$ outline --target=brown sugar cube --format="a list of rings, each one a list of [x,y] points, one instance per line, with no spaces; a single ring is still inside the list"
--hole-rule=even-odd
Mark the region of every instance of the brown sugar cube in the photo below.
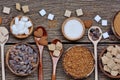
[[[48,48],[50,51],[54,51],[55,49],[55,44],[50,44],[49,46],[48,44]]]
[[[117,76],[119,72],[117,71],[111,71],[111,75],[113,76]]]
[[[12,10],[8,7],[3,7],[3,13],[10,14],[10,10]]]
[[[16,3],[16,9],[20,11],[21,10],[21,6],[20,3]]]
[[[24,13],[25,13],[29,12],[29,8],[26,4],[26,6],[22,6],[22,9]]]
[[[109,52],[108,51],[105,55],[107,56],[105,57],[112,58],[113,57],[111,53]]]
[[[56,50],[62,50],[62,46],[63,47],[61,42],[58,41],[56,44]]]
[[[54,50],[53,55],[53,56],[58,57],[60,56],[60,51],[59,50]]]
[[[111,52],[114,47],[113,46],[109,46],[108,48],[107,46],[107,51]]]
[[[112,59],[108,61],[107,65],[111,70],[116,64],[113,59]]]
[[[117,48],[113,48],[111,52],[112,55],[116,56],[118,53]]]
[[[90,28],[92,26],[93,22],[92,20],[85,20],[84,23],[86,28]]]
[[[70,17],[72,12],[70,10],[66,10],[64,14],[65,17]]]
[[[103,64],[107,64],[108,63],[110,59],[108,57],[104,56],[102,58],[101,56],[102,62]]]
[[[0,17],[0,24],[2,24],[2,17]]]
[[[110,71],[110,68],[106,65],[105,64],[103,69],[106,71],[110,73],[111,69]]]

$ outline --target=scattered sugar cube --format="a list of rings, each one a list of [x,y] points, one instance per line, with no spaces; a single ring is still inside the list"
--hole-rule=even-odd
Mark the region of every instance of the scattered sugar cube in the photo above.
[[[32,21],[29,21],[25,23],[25,27],[29,28],[30,27],[34,25],[30,22]]]
[[[46,11],[43,9],[39,11],[39,14],[42,16],[46,15]]]
[[[6,7],[3,8],[3,13],[9,14],[10,12],[10,8]]]
[[[15,17],[15,24],[18,24],[19,22],[19,18],[17,17]]]
[[[97,23],[98,22],[101,20],[101,17],[98,15],[96,15],[94,19]]]
[[[109,36],[108,32],[104,32],[106,33],[103,33],[103,38],[105,39],[109,37]]]
[[[66,17],[70,17],[72,12],[70,10],[66,10],[64,16]]]
[[[48,17],[49,20],[53,20],[54,19],[54,15],[53,14],[49,14]]]
[[[26,6],[22,6],[22,9],[24,13],[25,13],[29,12],[29,8],[26,4]]]
[[[83,13],[82,9],[77,9],[76,12],[77,16],[79,16],[83,15]]]
[[[28,17],[24,16],[21,18],[21,21],[27,22],[28,21]]]
[[[107,20],[102,20],[102,26],[107,26]]]
[[[20,11],[21,10],[21,6],[20,3],[16,3],[16,9]]]

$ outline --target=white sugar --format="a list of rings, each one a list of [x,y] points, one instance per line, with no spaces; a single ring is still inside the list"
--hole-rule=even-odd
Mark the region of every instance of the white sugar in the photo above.
[[[19,18],[17,17],[15,17],[15,24],[18,24],[19,20]]]
[[[81,23],[78,21],[74,19],[75,20],[71,20],[69,21],[65,24],[64,31],[66,36],[73,39],[78,38],[82,35],[83,31],[83,27]]]
[[[26,22],[28,21],[28,17],[24,16],[21,18],[21,21]]]

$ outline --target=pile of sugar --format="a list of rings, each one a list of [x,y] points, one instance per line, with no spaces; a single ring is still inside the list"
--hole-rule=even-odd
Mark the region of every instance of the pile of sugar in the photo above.
[[[33,26],[32,22],[30,21],[28,17],[24,16],[20,19],[17,17],[15,17],[15,24],[12,25],[11,30],[12,28],[12,33],[16,35],[27,34],[25,35],[29,34],[29,28]]]
[[[69,38],[75,39],[80,37],[82,35],[83,31],[83,26],[78,20],[72,19],[74,20],[70,20],[65,24],[64,29],[65,35]]]

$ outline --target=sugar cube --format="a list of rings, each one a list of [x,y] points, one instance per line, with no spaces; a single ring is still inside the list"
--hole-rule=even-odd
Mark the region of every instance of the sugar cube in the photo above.
[[[107,20],[102,20],[102,26],[107,26]]]
[[[27,28],[25,28],[24,32],[26,35],[29,34],[29,29]]]
[[[109,36],[108,32],[104,32],[106,33],[103,33],[103,38],[105,39],[109,37]]]
[[[54,15],[53,14],[49,14],[48,17],[49,20],[53,20],[54,19]]]
[[[99,15],[96,15],[94,18],[95,21],[98,22],[102,19],[101,18]]]
[[[28,17],[24,16],[21,18],[21,21],[27,22],[28,21]]]
[[[70,10],[66,10],[64,16],[66,17],[70,17],[71,15],[71,11]]]
[[[77,9],[76,12],[77,16],[79,16],[83,15],[83,13],[82,9]]]
[[[18,21],[20,22],[16,25],[18,30],[19,30],[19,31],[24,29],[25,27],[25,22],[21,21]]]
[[[24,34],[26,32],[24,30],[20,30],[19,29],[18,34]]]
[[[20,3],[16,3],[16,9],[20,11],[21,10],[21,6]]]
[[[22,6],[22,9],[24,13],[25,13],[29,12],[29,8],[26,4],[26,6]]]
[[[17,31],[16,25],[12,25],[11,29],[13,30],[11,31]]]
[[[60,55],[60,51],[58,50],[54,50],[53,54],[55,57],[59,57]]]
[[[3,13],[9,14],[10,12],[10,8],[6,7],[3,8]]]
[[[17,17],[15,17],[15,24],[18,24],[19,22],[19,18]]]
[[[46,15],[46,11],[43,9],[39,11],[39,14],[42,16]]]
[[[25,23],[25,27],[29,28],[29,27],[33,26],[32,22],[30,21],[29,21]]]

